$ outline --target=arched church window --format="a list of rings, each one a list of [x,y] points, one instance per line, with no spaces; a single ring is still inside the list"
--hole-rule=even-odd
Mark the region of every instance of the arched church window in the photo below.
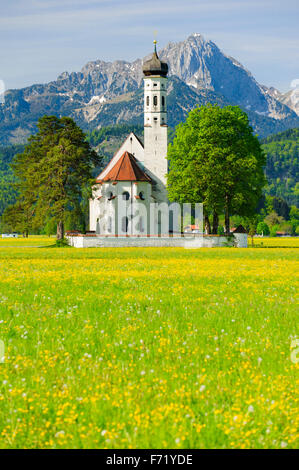
[[[146,98],[146,105],[149,106],[150,102],[150,98],[148,95]]]
[[[139,196],[141,200],[145,200],[145,196],[143,191],[142,190],[139,194]]]
[[[158,102],[158,98],[157,95],[154,95],[153,102],[154,106],[157,106]]]
[[[140,233],[143,233],[144,231],[144,218],[142,217],[140,217],[139,222],[139,229]]]
[[[162,96],[162,106],[165,106],[165,98],[166,97]]]
[[[161,211],[158,211],[158,236],[161,237],[162,225],[162,216]]]
[[[123,199],[124,200],[129,200],[130,199],[130,195],[129,192],[125,191],[125,193],[124,191],[122,195]]]
[[[109,191],[107,195],[108,197],[109,202],[113,197],[113,194],[110,190],[110,193]]]
[[[108,218],[108,224],[107,229],[110,234],[112,231],[112,218],[110,215]]]

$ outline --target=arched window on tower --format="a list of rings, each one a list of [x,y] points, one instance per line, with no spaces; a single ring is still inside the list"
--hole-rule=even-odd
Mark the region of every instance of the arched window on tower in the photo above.
[[[148,95],[146,98],[146,105],[149,106],[150,102],[150,98]]]
[[[122,195],[123,200],[128,200],[130,199],[130,195],[128,191],[124,191]]]
[[[165,98],[166,97],[162,96],[162,105],[164,108],[165,104]]]
[[[157,106],[158,102],[158,98],[157,95],[154,95],[153,102],[154,106]]]

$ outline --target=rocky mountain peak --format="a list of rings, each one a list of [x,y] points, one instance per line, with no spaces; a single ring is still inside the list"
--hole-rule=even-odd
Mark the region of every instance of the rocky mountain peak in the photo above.
[[[142,59],[137,59],[132,62],[121,60],[106,62],[101,59],[89,62],[78,72],[62,72],[57,80],[43,85],[35,85],[19,90],[7,91],[5,104],[0,106],[0,142],[18,141],[20,136],[28,135],[32,131],[34,124],[41,115],[46,114],[68,115],[74,117],[83,128],[88,129],[118,122],[138,120],[142,121]],[[169,122],[172,126],[178,123],[178,119],[183,120],[187,112],[198,104],[202,104],[208,101],[223,104],[238,104],[254,117],[273,118],[277,120],[285,120],[293,125],[297,115],[289,106],[294,102],[294,98],[289,96],[283,101],[279,94],[259,84],[250,73],[235,59],[223,53],[213,41],[205,39],[200,33],[193,33],[185,40],[177,43],[171,42],[159,51],[159,57],[169,65]],[[273,128],[273,122],[267,128]]]

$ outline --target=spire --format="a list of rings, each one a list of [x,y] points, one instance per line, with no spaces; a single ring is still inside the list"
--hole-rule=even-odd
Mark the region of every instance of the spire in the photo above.
[[[143,72],[145,76],[157,75],[160,76],[166,77],[168,72],[168,67],[167,63],[164,62],[159,59],[157,52],[157,42],[156,38],[153,42],[154,44],[154,51],[151,58],[143,63]]]

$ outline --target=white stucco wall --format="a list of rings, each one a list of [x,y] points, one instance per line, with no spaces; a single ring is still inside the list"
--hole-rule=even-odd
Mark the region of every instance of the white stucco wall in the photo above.
[[[153,190],[153,194],[158,202],[167,201],[167,193],[165,187],[166,183],[167,165],[167,86],[167,78],[152,76],[144,78],[144,158],[142,162],[148,173],[157,183]],[[155,96],[157,100],[157,105],[154,104]],[[164,99],[164,107],[162,104],[162,99]]]
[[[109,235],[120,234],[122,230],[122,226],[121,217],[128,217],[128,227],[127,234],[132,235],[146,234],[149,215],[150,214],[149,207],[152,200],[152,188],[150,183],[146,182],[132,182],[120,181],[115,184],[106,182],[101,185],[98,185],[98,189],[94,193],[94,199],[90,201],[90,230],[96,231],[97,235]],[[123,199],[123,192],[128,192],[130,197],[127,201]],[[109,201],[109,193],[113,194],[114,198]],[[144,199],[139,198],[141,192],[143,195]]]
[[[104,170],[102,171],[98,177],[100,179],[104,178],[106,175],[114,166],[120,158],[126,151],[134,155],[137,160],[142,161],[144,157],[144,149],[142,145],[135,135],[134,133],[130,133],[121,146],[117,152],[116,152],[111,160]]]
[[[234,233],[235,245],[236,247],[241,248],[247,248],[248,246],[248,234],[246,233]]]
[[[121,188],[116,188],[110,183],[105,183],[102,185],[96,185],[89,203],[89,229],[92,231],[97,231],[97,219],[102,216],[104,217],[113,215],[112,206],[111,204],[107,204],[107,199],[103,194],[109,190],[114,193],[115,190],[117,195],[121,192]],[[106,175],[122,156],[125,151],[127,151],[135,156],[138,161],[144,160],[144,148],[134,133],[130,133],[104,170],[99,174],[98,179],[103,179]]]
[[[129,135],[107,166],[98,177],[99,180],[103,179],[126,151],[134,155],[141,167],[153,180],[154,184],[139,182],[137,186],[127,182],[119,182],[115,185],[105,183],[96,186],[90,204],[89,229],[99,234],[106,234],[110,233],[102,220],[113,217],[114,233],[119,233],[117,221],[119,217],[118,210],[118,201],[124,191],[128,191],[130,195],[130,201],[128,209],[130,218],[129,222],[128,233],[132,235],[141,233],[136,222],[139,212],[142,213],[144,208],[147,210],[146,221],[145,225],[148,233],[150,213],[149,208],[150,203],[159,203],[167,201],[166,183],[167,163],[167,78],[156,76],[144,78],[144,148],[133,132]],[[142,201],[135,198],[142,189],[147,197]],[[108,201],[107,195],[110,190],[115,195],[115,199]],[[156,217],[153,225],[158,227],[158,221]],[[161,232],[157,229],[157,233]]]
[[[211,236],[181,237],[119,237],[89,236],[70,236],[69,239],[71,246],[78,248],[112,247],[180,247],[189,249],[206,248],[226,247],[231,246],[240,247],[245,247],[245,237],[242,238],[242,246],[235,243],[236,239],[239,240],[239,238],[234,236],[231,240],[224,237]]]

